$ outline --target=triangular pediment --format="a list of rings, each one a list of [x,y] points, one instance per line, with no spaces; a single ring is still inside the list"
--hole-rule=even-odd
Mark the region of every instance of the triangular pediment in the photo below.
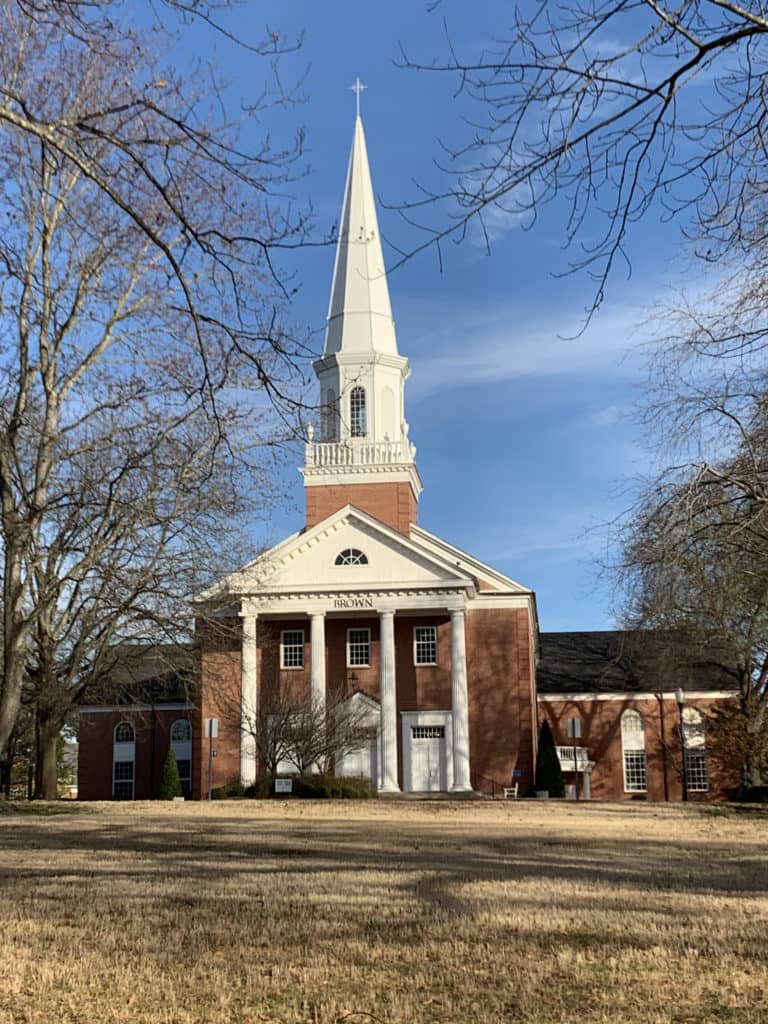
[[[223,581],[216,588],[201,596],[202,600],[226,594],[237,596],[312,590],[329,592],[397,588],[418,588],[473,587],[472,576],[438,554],[428,551],[412,540],[352,506],[347,506],[312,527],[290,537]],[[366,560],[359,564],[339,564],[339,556],[351,550],[361,552]]]

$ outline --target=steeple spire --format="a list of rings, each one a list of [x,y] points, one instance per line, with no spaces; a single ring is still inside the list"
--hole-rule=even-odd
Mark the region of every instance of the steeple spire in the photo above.
[[[398,353],[363,127],[359,114],[359,95],[363,87],[358,78],[354,86],[357,111],[342,208],[323,356],[313,363],[320,387],[320,435],[311,432],[305,450],[304,474],[307,508],[307,526],[315,523],[347,504],[354,505],[406,534],[417,519],[417,503],[422,487],[415,461],[415,447],[410,440],[404,405],[404,386],[410,370],[407,359]]]
[[[342,352],[365,354],[374,352],[398,355],[383,255],[378,227],[373,189],[362,121],[357,113],[339,230],[323,357]],[[359,105],[359,81],[352,88],[356,90]]]

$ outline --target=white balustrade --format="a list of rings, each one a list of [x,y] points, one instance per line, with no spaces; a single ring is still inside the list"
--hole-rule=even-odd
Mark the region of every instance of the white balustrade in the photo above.
[[[393,441],[371,441],[353,438],[346,441],[310,443],[306,444],[306,454],[305,461],[307,467],[330,467],[392,465],[412,464],[414,460],[411,446],[407,440]]]
[[[566,771],[573,771],[575,763],[577,771],[583,771],[587,768],[589,761],[588,748],[583,747],[565,746],[557,746],[556,750],[560,763],[562,769]]]

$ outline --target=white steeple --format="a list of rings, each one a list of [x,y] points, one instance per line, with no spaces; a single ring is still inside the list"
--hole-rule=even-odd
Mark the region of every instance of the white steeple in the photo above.
[[[303,471],[306,487],[368,482],[408,482],[416,499],[421,491],[421,482],[414,462],[415,450],[408,437],[408,427],[404,412],[404,384],[410,372],[408,361],[398,353],[363,126],[359,113],[360,90],[364,88],[358,80],[352,88],[357,94],[357,110],[338,235],[323,355],[313,365],[320,384],[321,426],[319,440],[310,437]]]
[[[362,120],[358,115],[356,119],[341,216],[323,356],[343,351],[364,354],[375,352],[397,355],[397,349],[389,295]]]

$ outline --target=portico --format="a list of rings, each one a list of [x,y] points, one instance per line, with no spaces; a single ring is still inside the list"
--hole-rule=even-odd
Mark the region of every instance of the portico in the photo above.
[[[242,653],[243,735],[248,736],[248,716],[252,716],[259,703],[259,684],[258,629],[269,624],[273,638],[282,632],[280,623],[304,622],[309,649],[309,690],[313,701],[323,704],[326,700],[329,658],[326,631],[328,621],[354,629],[355,623],[366,623],[374,616],[378,623],[378,652],[374,658],[378,687],[373,695],[379,702],[379,740],[380,746],[379,793],[398,793],[410,787],[397,753],[409,746],[406,730],[418,726],[420,712],[399,708],[398,700],[396,641],[395,623],[407,630],[426,617],[448,619],[450,634],[450,686],[444,706],[429,713],[442,713],[450,731],[448,786],[454,792],[470,791],[469,719],[465,630],[466,583],[463,588],[373,594],[367,591],[306,594],[266,594],[243,600],[240,613],[242,624]],[[253,742],[242,745],[241,780],[247,786],[256,778],[258,770]],[[347,676],[356,676],[354,665],[347,664]]]

